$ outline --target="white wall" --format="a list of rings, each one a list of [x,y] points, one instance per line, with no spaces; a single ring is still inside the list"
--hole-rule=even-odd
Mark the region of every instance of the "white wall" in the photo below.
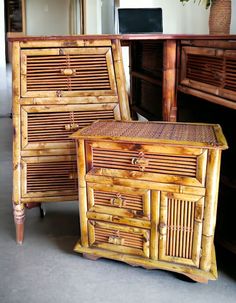
[[[85,28],[86,34],[101,34],[102,30],[101,17],[101,0],[86,0],[85,3],[86,10],[85,23]]]
[[[102,34],[111,34],[115,33],[115,20],[114,1],[108,0],[101,0],[101,16],[102,30]]]
[[[4,0],[0,0],[0,67],[5,67],[5,34],[5,30],[4,13]]]
[[[29,35],[69,35],[69,0],[26,0],[26,33]]]
[[[230,33],[232,34],[236,34],[236,0],[232,0],[232,6],[231,21],[231,28]]]
[[[9,102],[9,97],[7,93],[7,89],[6,68],[5,47],[5,33],[4,12],[4,0],[0,0],[0,80],[1,78],[0,85],[0,116],[9,114],[11,111],[11,102]]]
[[[208,22],[209,10],[206,10],[203,5],[198,5],[192,1],[184,5],[178,0],[120,0],[120,7],[126,8],[130,7],[157,7],[162,8],[163,16],[163,33],[168,34],[208,34]]]

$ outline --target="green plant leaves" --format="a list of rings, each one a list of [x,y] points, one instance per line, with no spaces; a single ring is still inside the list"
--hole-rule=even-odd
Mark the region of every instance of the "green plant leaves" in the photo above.
[[[199,4],[203,4],[207,10],[210,6],[214,1],[215,0],[193,0],[195,4],[197,1],[198,3]],[[187,2],[191,1],[189,0],[180,0],[180,2],[182,2],[184,4]]]

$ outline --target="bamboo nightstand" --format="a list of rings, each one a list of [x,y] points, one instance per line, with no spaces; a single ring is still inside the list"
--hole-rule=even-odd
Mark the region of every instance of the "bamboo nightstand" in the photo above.
[[[79,198],[81,233],[81,239],[75,247],[75,251],[82,253],[88,258],[95,259],[102,257],[123,261],[132,265],[148,268],[164,269],[181,273],[199,282],[206,282],[210,279],[217,279],[217,273],[214,246],[213,242],[216,217],[221,151],[228,147],[219,125],[155,122],[135,122],[99,121],[75,133],[71,137],[77,140],[77,153],[79,176]]]

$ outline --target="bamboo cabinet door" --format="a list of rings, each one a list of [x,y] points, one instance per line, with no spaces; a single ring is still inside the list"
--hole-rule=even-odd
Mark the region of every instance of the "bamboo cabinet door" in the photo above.
[[[159,259],[165,261],[176,263],[180,263],[197,267],[199,267],[201,244],[202,227],[204,204],[204,198],[199,196],[183,194],[161,192],[160,220],[159,225]]]
[[[65,97],[94,96],[107,95],[111,96],[117,94],[112,54],[110,47],[85,47],[81,48],[62,48],[21,50],[21,97]]]
[[[235,77],[236,69],[236,50],[228,50],[212,48],[192,47],[187,46],[182,48],[180,84],[221,97],[235,101],[236,101],[236,81]]]

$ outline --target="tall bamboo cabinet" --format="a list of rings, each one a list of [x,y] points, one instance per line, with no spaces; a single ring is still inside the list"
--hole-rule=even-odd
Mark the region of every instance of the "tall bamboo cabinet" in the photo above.
[[[206,282],[210,279],[217,279],[217,273],[214,246],[213,242],[216,217],[221,151],[228,147],[219,125],[182,123],[154,122],[148,122],[98,121],[71,136],[77,140],[79,181],[79,196],[81,239],[75,247],[75,251],[83,254],[87,257],[93,259],[104,257],[121,261],[137,266],[142,266],[146,268],[159,268],[181,273],[199,282]]]
[[[125,83],[121,52],[120,41],[111,36],[71,36],[69,37],[21,37],[12,39],[13,45],[13,128],[13,204],[17,243],[22,243],[24,234],[25,206],[40,202],[52,202],[77,200],[77,176],[75,146],[73,140],[68,137],[73,132],[88,125],[98,119],[109,119],[126,120],[130,119],[128,103],[125,87]]]

